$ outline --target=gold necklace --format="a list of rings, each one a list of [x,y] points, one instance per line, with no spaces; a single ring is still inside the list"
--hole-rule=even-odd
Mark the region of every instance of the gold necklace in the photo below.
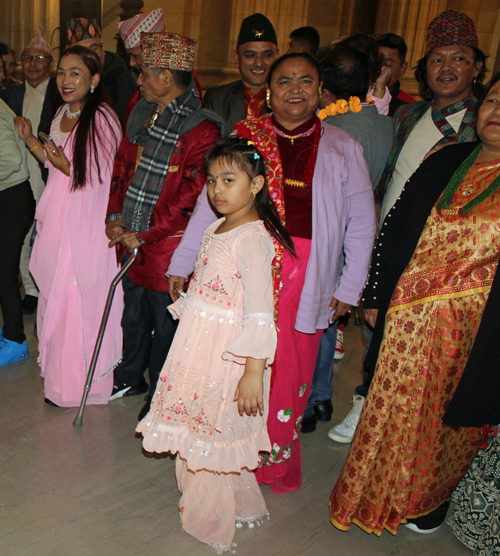
[[[315,122],[312,127],[308,130],[302,133],[292,136],[285,133],[280,130],[275,126],[273,126],[275,133],[281,137],[288,139],[291,141],[292,146],[294,145],[294,141],[299,138],[306,137],[310,136],[315,130],[316,126],[316,122]]]

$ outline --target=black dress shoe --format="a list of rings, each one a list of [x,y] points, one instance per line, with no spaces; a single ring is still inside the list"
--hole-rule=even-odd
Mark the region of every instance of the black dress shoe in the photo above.
[[[138,421],[142,421],[143,418],[149,413],[151,406],[152,398],[151,396],[147,396],[145,397],[146,403],[144,406],[141,410],[138,416]]]
[[[315,431],[316,430],[317,420],[314,414],[312,416],[306,417],[303,418],[302,423],[301,432],[304,434],[310,433]]]
[[[325,421],[330,421],[333,413],[333,406],[331,400],[326,400],[324,401],[317,401],[314,406],[314,413],[318,421],[327,422]]]
[[[30,295],[25,295],[25,296],[22,302],[22,312],[25,314],[33,314],[35,311],[37,307],[38,303],[38,297]]]
[[[49,405],[55,407],[60,407],[49,399],[48,398],[44,398],[44,402]]]
[[[139,395],[146,393],[149,389],[149,386],[143,378],[142,384],[138,387],[133,387],[126,384],[122,382],[116,381],[114,382],[112,392],[109,401],[113,401],[122,397],[125,397]]]

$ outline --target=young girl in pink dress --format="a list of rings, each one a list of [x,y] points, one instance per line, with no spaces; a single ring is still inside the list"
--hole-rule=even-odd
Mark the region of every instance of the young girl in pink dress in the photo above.
[[[247,522],[251,528],[268,516],[266,505],[253,471],[259,464],[259,452],[272,450],[266,426],[270,383],[270,369],[276,349],[276,330],[274,322],[272,264],[275,252],[271,236],[293,254],[293,242],[281,223],[276,208],[267,191],[264,158],[251,142],[230,136],[219,142],[207,156],[207,187],[211,203],[223,217],[210,226],[205,232],[193,275],[186,296],[179,297],[169,309],[180,321],[174,341],[162,371],[149,413],[136,428],[144,435],[143,446],[148,451],[177,453],[176,474],[181,497],[179,504],[181,520],[184,530],[202,542],[212,544],[219,553],[232,550],[235,529]]]

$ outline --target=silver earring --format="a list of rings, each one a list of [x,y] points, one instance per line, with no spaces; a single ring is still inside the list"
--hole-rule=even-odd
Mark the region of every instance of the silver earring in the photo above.
[[[94,93],[95,89],[93,85],[92,85],[90,89],[90,93]]]

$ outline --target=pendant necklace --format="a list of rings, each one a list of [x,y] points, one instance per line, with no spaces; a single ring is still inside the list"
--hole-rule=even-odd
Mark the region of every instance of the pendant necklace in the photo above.
[[[315,130],[316,126],[315,122],[314,125],[308,130],[302,133],[293,136],[285,134],[285,133],[280,130],[275,126],[273,126],[275,133],[281,137],[285,138],[290,140],[292,145],[294,145],[294,141],[299,138],[306,137],[310,136]]]
[[[161,106],[157,104],[157,106],[150,118],[147,122],[145,126],[146,128],[150,129],[154,126],[156,121],[162,112]]]

